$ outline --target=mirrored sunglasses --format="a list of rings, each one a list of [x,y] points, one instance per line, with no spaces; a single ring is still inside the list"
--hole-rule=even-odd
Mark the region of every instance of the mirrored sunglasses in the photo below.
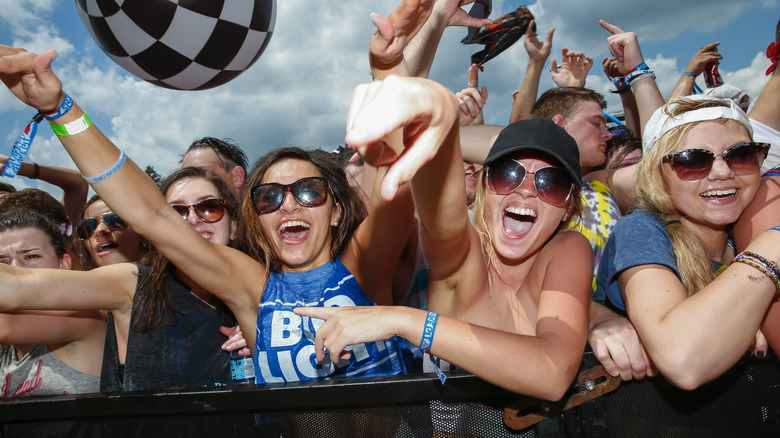
[[[301,206],[308,207],[316,207],[322,205],[327,201],[328,189],[327,181],[321,177],[306,177],[298,180],[291,184],[266,183],[258,186],[252,190],[252,200],[258,213],[269,213],[278,210],[284,202],[287,192],[291,192],[294,198]]]
[[[191,211],[194,211],[195,213],[203,222],[210,223],[216,222],[222,219],[225,213],[226,201],[214,198],[206,199],[192,205],[172,205],[172,207],[183,219],[187,220]]]
[[[85,240],[89,239],[94,233],[101,221],[106,224],[106,226],[112,230],[123,230],[127,228],[127,224],[114,212],[110,212],[99,218],[92,217],[84,219],[77,224],[77,235],[80,239]]]
[[[540,168],[533,172],[528,170],[521,162],[513,159],[504,159],[490,164],[487,168],[487,177],[488,187],[497,194],[510,194],[523,184],[527,174],[533,174],[534,188],[541,199],[550,204],[561,205],[568,201],[574,186],[570,176],[564,169],[552,166]]]
[[[770,147],[768,143],[746,142],[732,145],[721,154],[714,154],[711,150],[693,148],[665,155],[663,161],[670,164],[671,168],[681,180],[689,181],[702,179],[708,176],[717,157],[722,157],[732,172],[736,175],[746,175],[758,173],[766,157]]]

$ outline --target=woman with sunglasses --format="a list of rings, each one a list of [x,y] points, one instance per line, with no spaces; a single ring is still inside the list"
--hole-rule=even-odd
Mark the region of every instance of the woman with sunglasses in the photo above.
[[[317,330],[316,347],[319,358],[326,348],[332,356],[349,345],[399,335],[437,357],[511,391],[549,400],[560,399],[575,377],[586,341],[588,301],[593,267],[591,246],[581,234],[564,231],[567,221],[580,210],[578,192],[581,179],[578,148],[573,138],[550,120],[532,119],[511,124],[499,134],[478,177],[474,207],[475,226],[470,223],[464,203],[464,182],[457,127],[458,104],[451,93],[433,81],[393,77],[358,88],[353,99],[347,142],[365,157],[385,155],[376,150],[380,137],[398,127],[418,134],[408,139],[405,152],[389,170],[382,188],[383,196],[390,196],[409,177],[421,225],[420,237],[430,269],[428,311],[404,307],[369,307],[326,309],[298,308],[295,313],[328,320]]]
[[[406,242],[397,235],[407,235],[412,222],[413,205],[408,193],[392,202],[384,202],[380,196],[374,197],[370,215],[364,220],[361,201],[350,187],[343,170],[324,152],[289,149],[274,152],[259,161],[247,179],[241,197],[242,231],[239,235],[241,245],[250,255],[203,239],[197,231],[183,223],[156,187],[153,181],[89,122],[80,108],[63,92],[59,80],[48,68],[55,51],[48,51],[38,55],[0,45],[0,56],[4,56],[2,79],[20,99],[48,114],[55,110],[53,122],[63,144],[97,193],[132,228],[151,242],[186,276],[228,305],[238,320],[249,347],[254,351],[257,383],[351,376],[368,376],[403,373],[405,367],[399,346],[393,341],[372,343],[354,347],[349,365],[315,362],[313,339],[317,324],[310,319],[297,316],[292,311],[296,306],[373,305],[365,290],[379,301],[391,303],[390,285],[395,264]],[[35,80],[22,80],[22,75]]]
[[[624,383],[609,399],[615,400],[607,417],[618,430],[631,424],[653,424],[644,431],[649,436],[674,435],[687,436],[709,436],[716,431],[735,436],[774,436],[778,434],[776,387],[780,382],[776,356],[762,364],[747,356],[770,304],[780,291],[777,263],[780,258],[780,231],[770,229],[760,234],[738,255],[729,241],[730,229],[753,199],[760,182],[760,170],[769,146],[753,142],[750,121],[734,102],[696,97],[676,99],[656,111],[648,123],[645,136],[652,146],[637,166],[636,209],[617,224],[609,240],[599,268],[595,298],[625,313],[633,324],[651,360],[662,376]]]
[[[145,252],[147,245],[144,239],[127,226],[121,218],[109,209],[98,195],[94,195],[87,202],[81,212],[76,231],[81,243],[81,253],[82,265],[84,269],[91,269],[112,264],[137,261]]]
[[[76,310],[108,310],[108,315],[100,388],[104,392],[174,388],[191,388],[229,384],[231,380],[229,354],[221,349],[222,338],[218,334],[220,327],[235,325],[235,319],[223,303],[186,275],[180,272],[159,252],[152,248],[137,263],[113,263],[86,271],[42,270],[31,276],[21,269],[7,268],[0,275],[0,308],[7,310],[31,309]],[[163,181],[161,188],[175,218],[187,227],[196,231],[198,238],[219,245],[228,245],[235,235],[237,208],[232,190],[217,176],[196,168],[185,168],[176,171]],[[80,223],[78,233],[84,238],[99,227],[96,218],[88,218]],[[100,217],[109,228],[127,227],[112,211]]]

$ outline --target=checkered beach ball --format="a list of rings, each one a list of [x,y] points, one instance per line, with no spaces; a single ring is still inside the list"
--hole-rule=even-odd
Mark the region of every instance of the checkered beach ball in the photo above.
[[[259,58],[270,41],[276,19],[276,0],[76,0],[79,15],[95,41],[108,56],[129,72],[141,79],[162,87],[183,90],[201,90],[216,87],[233,79],[247,69]]]

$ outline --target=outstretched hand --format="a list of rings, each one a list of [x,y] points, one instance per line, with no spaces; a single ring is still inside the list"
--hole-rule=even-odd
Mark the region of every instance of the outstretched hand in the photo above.
[[[719,41],[708,45],[699,50],[692,58],[684,71],[692,73],[697,76],[703,72],[707,64],[711,62],[717,62],[723,57],[717,52],[717,48]]]
[[[324,360],[326,348],[332,362],[336,365],[341,358],[348,360],[352,355],[344,349],[351,345],[386,340],[396,335],[392,328],[399,318],[397,317],[393,307],[371,306],[364,307],[299,307],[294,309],[295,314],[323,320],[326,321],[316,330],[315,343],[315,350],[317,361]]]
[[[480,27],[492,23],[492,19],[481,19],[471,16],[461,7],[475,2],[475,0],[440,0],[435,3],[434,10],[436,14],[440,14],[445,18],[447,26],[472,27]]]
[[[376,26],[377,30],[371,40],[370,47],[370,61],[372,66],[384,70],[391,68],[399,63],[403,56],[403,50],[411,39],[415,36],[431,14],[434,0],[402,0],[401,4],[387,17],[378,13],[371,14],[371,18]]]
[[[534,21],[532,20],[529,24],[525,34],[524,45],[530,59],[536,62],[545,63],[551,52],[553,36],[555,29],[554,27],[548,30],[545,41],[544,42],[540,42],[534,30]]]
[[[608,23],[604,20],[599,21],[601,26],[612,34],[607,39],[609,50],[617,62],[618,69],[621,77],[632,70],[638,65],[643,62],[643,58],[636,34],[633,32],[626,32],[617,26]]]
[[[38,55],[21,48],[16,48],[0,45],[0,80],[24,103],[43,112],[49,112],[57,108],[62,98],[61,83],[51,69],[51,63],[57,52],[53,50],[47,50]]]
[[[417,170],[434,157],[439,147],[457,126],[459,107],[454,95],[438,83],[425,79],[390,76],[382,81],[359,85],[354,91],[348,114],[347,132],[345,142],[347,146],[357,149],[363,159],[373,166],[392,164],[384,178],[381,189],[382,197],[391,200],[400,185],[410,180]],[[403,151],[393,150],[383,139],[398,128],[403,130]]]
[[[559,87],[584,87],[587,75],[593,65],[593,58],[585,56],[583,52],[578,52],[570,51],[566,48],[562,48],[562,59],[560,69],[555,59],[551,59],[551,66],[552,78]]]

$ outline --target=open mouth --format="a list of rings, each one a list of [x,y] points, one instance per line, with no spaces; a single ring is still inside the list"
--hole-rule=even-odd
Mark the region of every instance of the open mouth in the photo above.
[[[506,233],[511,236],[521,236],[527,233],[532,227],[537,217],[537,213],[535,211],[528,208],[522,208],[513,206],[509,206],[504,210],[502,220],[503,227]]]
[[[732,197],[736,195],[737,191],[734,187],[730,189],[722,190],[712,190],[702,193],[700,196],[706,199],[724,199]]]
[[[107,242],[109,243],[104,243],[98,246],[97,249],[97,253],[100,253],[109,251],[117,248],[118,246],[117,244],[112,242]]]
[[[305,222],[297,220],[295,221],[290,221],[282,223],[279,227],[277,231],[284,242],[285,241],[299,241],[305,239],[311,227],[311,225]]]

